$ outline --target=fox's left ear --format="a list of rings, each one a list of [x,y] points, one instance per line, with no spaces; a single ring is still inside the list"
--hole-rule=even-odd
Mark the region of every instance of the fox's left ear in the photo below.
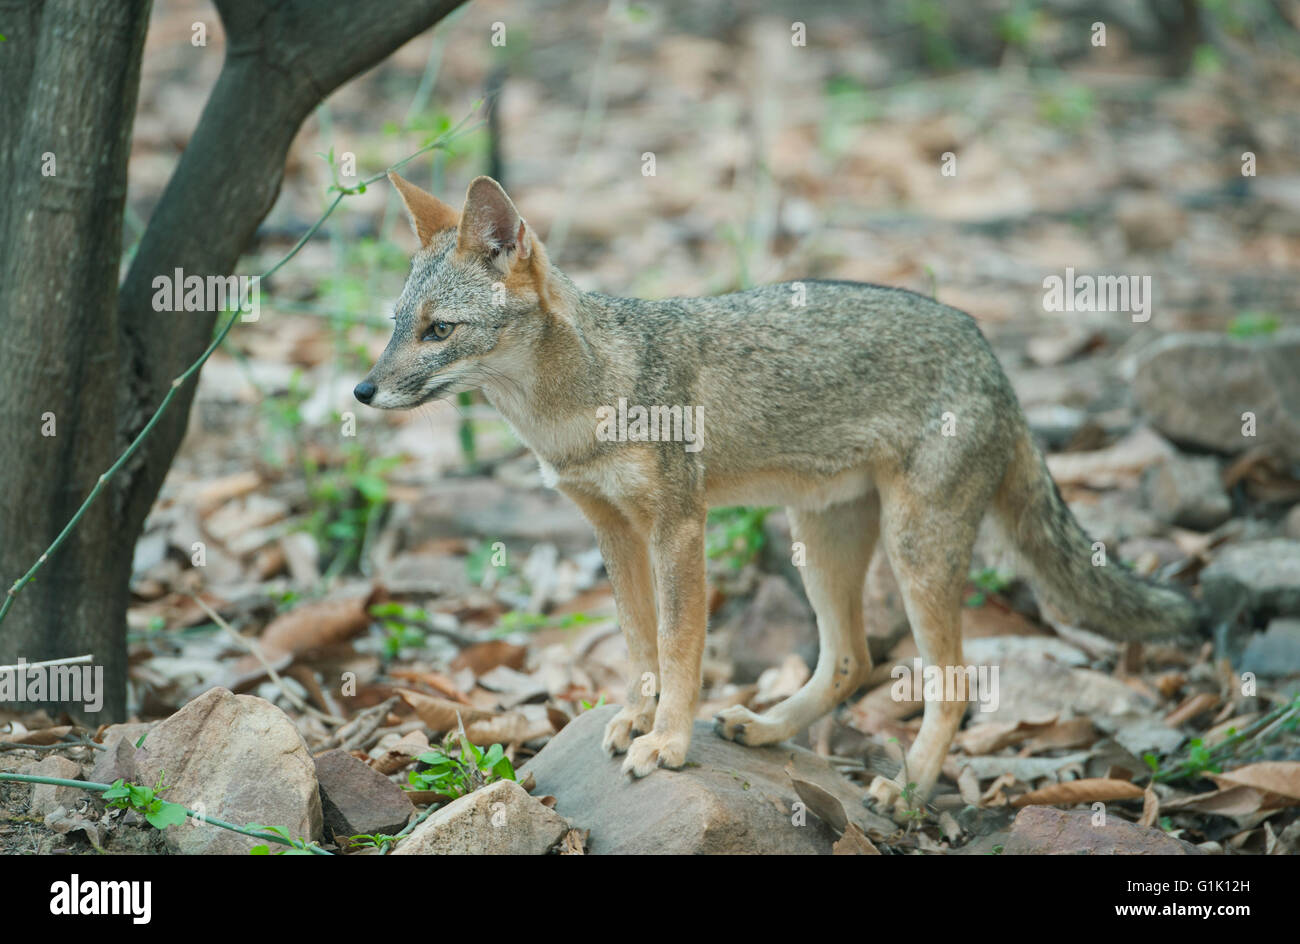
[[[508,273],[514,259],[527,259],[531,252],[531,243],[525,223],[500,185],[490,177],[480,176],[470,183],[458,231],[458,250],[481,254],[493,266],[504,274]]]
[[[443,230],[456,227],[459,221],[459,215],[454,208],[406,180],[391,170],[388,175],[390,181],[398,191],[406,209],[413,228],[423,247],[428,246],[434,234]]]

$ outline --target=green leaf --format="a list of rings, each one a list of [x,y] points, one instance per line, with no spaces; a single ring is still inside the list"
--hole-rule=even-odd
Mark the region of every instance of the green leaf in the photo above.
[[[270,855],[269,846],[268,845],[258,845],[249,850],[251,855]]]
[[[171,826],[179,825],[185,821],[187,817],[186,809],[183,805],[165,801],[158,801],[157,808],[146,814],[146,820],[156,828],[161,830]]]

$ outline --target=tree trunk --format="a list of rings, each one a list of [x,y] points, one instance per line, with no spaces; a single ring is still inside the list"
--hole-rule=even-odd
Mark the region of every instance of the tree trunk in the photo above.
[[[150,0],[50,0],[26,5],[20,29],[6,36],[5,50],[22,49],[12,58],[0,57],[0,85],[26,91],[5,102],[5,118],[22,113],[16,142],[6,148],[9,191],[0,247],[0,375],[6,388],[0,433],[0,569],[14,578],[26,571],[70,519],[113,458],[118,351],[116,299],[127,160]],[[0,632],[0,664],[91,654],[107,680],[119,680],[105,695],[103,712],[117,718],[125,711],[125,615],[131,548],[117,527],[114,502],[107,496],[89,509],[75,531],[18,597]]]
[[[0,424],[0,578],[6,587],[29,568],[69,520],[104,471],[151,418],[174,378],[196,359],[211,338],[217,312],[158,312],[151,307],[155,275],[228,275],[277,197],[287,151],[304,118],[337,86],[374,65],[458,6],[462,0],[391,0],[373,10],[346,0],[215,0],[227,35],[226,59],[200,122],[146,229],[120,291],[116,291],[126,163],[150,0],[1,0],[8,41],[0,47],[0,180],[13,180],[10,196],[0,207],[0,377],[7,403]],[[146,442],[90,509],[72,535],[20,594],[0,628],[0,664],[93,654],[108,688],[98,722],[122,720],[126,711],[125,621],[133,547],[185,431],[194,382],[183,387]],[[57,177],[40,176],[41,154],[55,152]],[[42,436],[42,415],[54,413],[56,436]],[[73,704],[56,706],[84,718]]]

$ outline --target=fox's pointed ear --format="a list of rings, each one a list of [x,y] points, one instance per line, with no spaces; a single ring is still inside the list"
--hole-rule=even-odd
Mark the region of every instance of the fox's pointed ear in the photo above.
[[[458,250],[483,254],[489,263],[504,273],[508,272],[514,258],[526,259],[531,253],[531,243],[526,224],[501,186],[490,177],[480,176],[470,183],[458,231]]]
[[[391,170],[387,177],[397,189],[407,211],[412,227],[422,246],[428,246],[434,234],[443,230],[457,227],[461,216],[454,208],[406,180]]]

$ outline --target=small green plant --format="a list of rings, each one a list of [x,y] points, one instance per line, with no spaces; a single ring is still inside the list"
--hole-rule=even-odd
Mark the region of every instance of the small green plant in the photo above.
[[[431,615],[421,608],[395,602],[372,605],[369,610],[370,615],[378,620],[385,633],[385,654],[388,659],[396,658],[403,648],[419,648],[425,645],[426,639],[425,633],[417,626],[411,623],[427,623],[431,621]]]
[[[1072,84],[1047,89],[1040,93],[1038,104],[1039,116],[1045,121],[1073,134],[1084,129],[1094,118],[1096,111],[1096,99],[1091,90],[1085,86]]]
[[[760,507],[738,507],[714,508],[708,516],[707,554],[710,559],[721,560],[735,570],[739,570],[756,558],[762,552],[767,540],[763,525],[771,509]]]
[[[519,632],[533,632],[543,629],[568,629],[583,626],[593,622],[592,617],[582,611],[574,613],[550,617],[521,610],[514,610],[502,615],[498,624],[493,631],[494,636],[504,636]]]
[[[1232,318],[1227,328],[1227,333],[1231,336],[1238,338],[1247,338],[1273,335],[1280,326],[1280,321],[1276,316],[1268,313],[1256,311],[1245,311]]]
[[[399,836],[384,834],[359,834],[347,838],[348,847],[365,848],[374,848],[382,850],[398,841]]]
[[[1187,758],[1176,765],[1179,778],[1183,777],[1198,776],[1205,773],[1222,773],[1222,767],[1212,750],[1205,745],[1202,739],[1197,738],[1189,740]],[[1146,753],[1143,759],[1151,769],[1155,779],[1169,779],[1162,770],[1159,758],[1154,753]],[[1230,739],[1236,732],[1232,732],[1224,740]]]
[[[494,545],[499,542],[482,541],[475,545],[465,559],[467,575],[471,583],[480,587],[484,582],[488,567],[492,566],[500,571],[499,577],[505,576],[509,571],[508,560],[503,557],[503,563],[499,565],[492,563],[492,559],[496,552]]]
[[[132,809],[144,816],[147,822],[160,830],[183,823],[188,815],[183,805],[163,800],[159,795],[168,788],[164,783],[164,774],[160,771],[156,784],[152,788],[126,782],[119,777],[102,795],[110,808]]]
[[[273,834],[284,840],[290,847],[271,853],[269,845],[258,845],[249,850],[251,855],[313,855],[308,840],[301,838],[295,838],[285,829],[281,827],[269,827],[258,824],[250,824],[249,829],[255,831]]]
[[[1016,0],[1011,9],[1002,15],[998,21],[998,33],[1009,46],[1025,51],[1029,49],[1032,36],[1040,14],[1028,0]]]
[[[355,186],[349,187],[339,182],[339,170],[337,166],[333,147],[326,153],[318,152],[318,156],[327,162],[331,170],[332,184],[327,188],[326,193],[337,192],[345,195],[364,194],[367,188],[366,183],[362,180]]]
[[[966,607],[975,608],[983,606],[987,601],[989,595],[1003,592],[1010,584],[1012,580],[1011,576],[1000,574],[995,568],[987,568],[971,573],[970,580],[976,589],[965,601]]]
[[[917,793],[917,783],[909,781],[900,792],[905,807],[903,815],[910,823],[919,823],[925,816],[925,804],[919,800]]]
[[[412,771],[407,777],[413,789],[431,791],[454,798],[465,795],[492,782],[517,779],[512,765],[501,744],[494,744],[485,751],[470,742],[466,737],[449,734],[440,748],[418,756],[418,761],[429,766],[422,770]],[[458,739],[459,751],[453,754]]]
[[[864,125],[877,119],[881,109],[868,89],[856,79],[846,76],[831,76],[824,85],[825,106],[819,130],[819,148],[832,160],[837,160],[845,155],[862,131]]]
[[[288,590],[279,591],[272,589],[268,591],[268,595],[275,603],[277,613],[284,613],[294,608],[301,599],[301,594],[296,591]]]
[[[953,68],[957,61],[956,51],[949,38],[950,31],[948,13],[944,5],[936,0],[908,0],[905,6],[905,14],[908,21],[921,30],[925,59],[931,68],[942,71]]]
[[[323,470],[309,456],[304,462],[313,509],[305,528],[315,536],[324,556],[332,560],[325,573],[334,575],[360,562],[365,547],[388,505],[388,485],[384,475],[402,461],[400,457],[373,457],[355,444],[348,449],[342,468]]]
[[[602,694],[596,703],[592,703],[584,699],[580,700],[580,706],[582,711],[586,711],[604,706],[606,702],[606,697]]]

